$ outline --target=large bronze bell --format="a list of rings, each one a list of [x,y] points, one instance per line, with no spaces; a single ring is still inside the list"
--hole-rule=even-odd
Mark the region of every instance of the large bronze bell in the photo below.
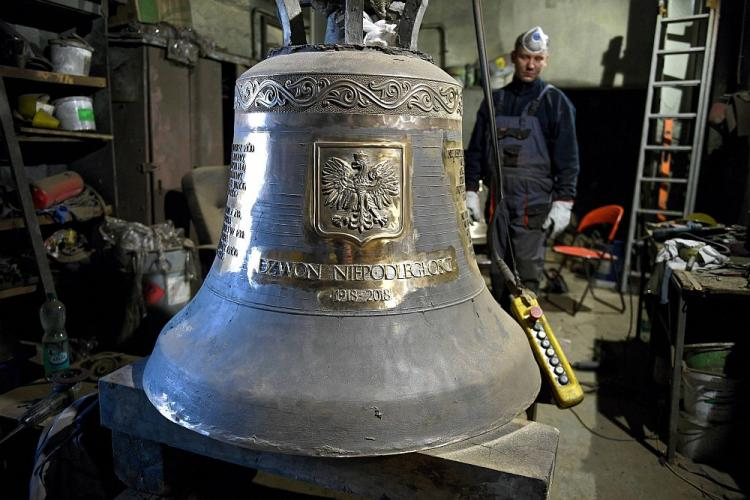
[[[407,1],[398,30],[401,47],[373,48],[362,46],[362,20],[347,16],[337,31],[335,10],[329,23],[329,40],[343,30],[347,44],[315,46],[290,44],[248,71],[236,83],[235,130],[229,188],[222,237],[211,272],[195,298],[163,330],[145,369],[144,386],[151,403],[167,418],[194,431],[239,446],[294,454],[328,456],[360,456],[400,453],[440,446],[475,436],[505,424],[532,404],[540,386],[539,372],[522,329],[494,301],[479,272],[472,249],[465,206],[461,128],[462,98],[458,83],[414,50],[425,1]],[[298,0],[278,0],[287,43],[304,43]]]

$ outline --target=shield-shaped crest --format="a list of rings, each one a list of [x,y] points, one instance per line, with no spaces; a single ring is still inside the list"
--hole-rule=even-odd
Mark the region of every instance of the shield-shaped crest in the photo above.
[[[379,238],[389,238],[399,236],[403,229],[405,163],[404,158],[404,146],[400,144],[358,143],[315,143],[314,166],[314,196],[313,225],[320,235],[346,238],[361,244]]]

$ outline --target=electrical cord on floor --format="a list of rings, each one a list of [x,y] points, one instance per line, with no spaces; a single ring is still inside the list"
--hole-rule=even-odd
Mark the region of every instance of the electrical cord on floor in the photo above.
[[[634,438],[620,438],[608,436],[600,433],[592,428],[586,424],[580,416],[573,408],[569,408],[569,409],[582,426],[589,432],[594,435],[602,439],[618,442],[630,442],[641,441],[640,439]],[[654,436],[649,437],[644,437],[643,440],[654,440],[658,439]]]
[[[587,387],[589,388],[584,390],[584,394],[588,394],[595,393],[599,389],[599,385],[597,384],[591,383],[589,382],[579,381],[579,385]]]
[[[671,472],[677,477],[694,488],[700,491],[704,495],[713,500],[724,500],[723,497],[718,496],[711,493],[704,489],[703,487],[680,474],[667,462],[663,460],[662,464]]]
[[[689,469],[682,464],[678,462],[678,467],[682,469],[691,474],[699,476],[710,481],[716,485],[734,492],[740,493],[744,493],[742,490],[735,487],[722,482],[712,477],[704,472],[697,472]]]
[[[699,485],[677,472],[667,461],[660,458],[660,463],[664,466],[677,477],[686,483],[698,490],[704,495],[714,500],[724,500],[724,499],[709,492]],[[580,416],[573,408],[569,408],[570,411],[584,428],[593,435],[606,440],[617,442],[629,442],[640,441],[635,438],[618,438],[604,435],[593,429],[586,424]],[[709,477],[707,478],[721,487],[736,492],[742,491],[716,481]],[[659,447],[659,440],[657,436],[644,437],[645,440],[654,440],[657,453],[661,454]]]
[[[660,456],[659,459],[659,463],[666,468],[673,474],[684,482],[688,484],[699,491],[704,495],[713,500],[724,500],[723,498],[715,495],[711,493],[704,489],[701,485],[697,484],[676,471],[666,459],[666,454],[663,454],[659,446],[659,442],[657,439],[655,446],[657,452]]]

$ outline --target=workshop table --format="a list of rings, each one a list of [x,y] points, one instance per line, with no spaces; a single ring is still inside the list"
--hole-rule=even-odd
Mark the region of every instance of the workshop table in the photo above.
[[[695,271],[673,270],[670,282],[670,302],[672,297],[676,297],[675,320],[669,323],[674,326],[669,333],[670,342],[673,346],[672,371],[670,389],[670,407],[668,427],[667,461],[674,462],[677,438],[677,426],[679,415],[679,405],[681,394],[682,361],[684,353],[687,321],[688,306],[697,299],[718,298],[729,298],[742,300],[748,304],[745,311],[750,310],[750,290],[747,286],[749,279],[745,276],[719,276],[703,270]],[[726,339],[712,339],[717,342]],[[741,263],[735,258],[735,263]]]
[[[99,380],[102,425],[112,430],[114,462],[117,475],[129,487],[147,494],[164,495],[170,492],[169,478],[165,471],[180,467],[174,463],[175,450],[212,458],[350,494],[370,498],[449,498],[542,499],[548,497],[554,469],[560,431],[548,425],[517,419],[500,428],[469,440],[422,452],[397,455],[360,458],[324,458],[288,455],[258,451],[235,446],[186,429],[164,418],[150,403],[144,393],[141,381],[145,360],[122,368]]]

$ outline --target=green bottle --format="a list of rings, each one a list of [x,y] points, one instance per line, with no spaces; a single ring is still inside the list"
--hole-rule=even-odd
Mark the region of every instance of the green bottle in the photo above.
[[[53,373],[69,368],[69,354],[68,337],[65,330],[65,307],[56,297],[55,293],[47,293],[47,299],[40,309],[40,320],[44,330],[44,334],[42,338],[43,358],[45,375],[48,379]]]

